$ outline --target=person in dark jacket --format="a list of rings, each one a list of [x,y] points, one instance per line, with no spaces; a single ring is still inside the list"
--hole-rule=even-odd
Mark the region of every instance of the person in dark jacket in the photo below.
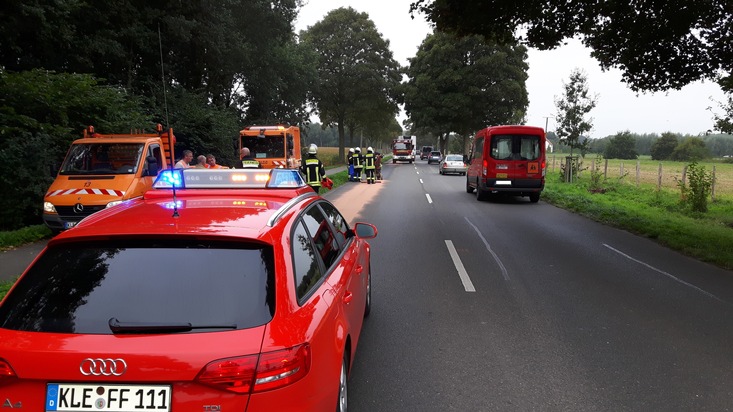
[[[261,164],[253,157],[251,155],[250,149],[246,147],[241,149],[240,154],[241,164],[237,164],[237,168],[262,168]]]
[[[353,158],[354,172],[354,181],[361,182],[362,176],[362,171],[364,164],[364,159],[361,153],[361,148],[356,146],[355,151]]]
[[[364,166],[366,178],[368,184],[372,184],[376,183],[375,174],[375,167],[376,169],[375,160],[375,155],[372,147],[368,147],[367,152],[364,157]]]
[[[314,144],[310,144],[308,151],[308,157],[302,162],[300,170],[305,177],[306,183],[318,194],[322,186],[322,182],[326,177],[325,168],[322,162],[317,157],[317,146]]]

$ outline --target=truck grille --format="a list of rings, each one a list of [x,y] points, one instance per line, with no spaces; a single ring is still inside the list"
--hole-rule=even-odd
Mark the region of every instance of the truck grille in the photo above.
[[[106,205],[92,205],[86,206],[86,204],[81,212],[75,211],[75,206],[57,206],[55,207],[58,214],[62,219],[69,221],[80,220],[85,217],[90,215],[100,210],[105,209]]]

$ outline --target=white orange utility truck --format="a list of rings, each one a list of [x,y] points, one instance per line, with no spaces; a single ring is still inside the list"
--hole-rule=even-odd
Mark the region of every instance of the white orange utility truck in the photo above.
[[[133,132],[126,134],[104,134],[96,133],[93,126],[89,126],[84,132],[82,138],[73,142],[52,184],[44,197],[43,216],[44,222],[52,231],[57,232],[73,227],[85,217],[95,212],[115,205],[127,200],[142,196],[145,191],[151,189],[155,178],[160,170],[170,167],[174,164],[174,153],[175,137],[172,129],[164,130],[161,124],[157,124],[156,133]]]
[[[246,127],[240,131],[238,153],[245,147],[249,149],[251,156],[255,158],[264,169],[282,168],[291,169],[295,169],[300,167],[302,154],[301,153],[300,130],[298,126],[277,125],[271,126],[253,126]]]

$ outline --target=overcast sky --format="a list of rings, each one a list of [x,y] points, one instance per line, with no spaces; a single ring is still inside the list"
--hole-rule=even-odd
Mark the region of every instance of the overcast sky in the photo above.
[[[548,131],[554,131],[555,99],[562,95],[562,84],[567,81],[572,70],[578,67],[588,75],[588,84],[590,91],[598,96],[598,104],[590,114],[594,127],[590,134],[593,138],[600,138],[627,130],[636,133],[662,133],[667,131],[698,135],[713,127],[713,116],[709,108],[720,114],[719,102],[724,100],[724,95],[716,83],[702,82],[689,85],[678,91],[649,94],[634,94],[621,80],[620,70],[602,72],[597,61],[589,57],[590,50],[585,48],[578,41],[572,41],[568,45],[552,51],[540,51],[529,49],[528,57],[529,70],[527,84],[530,102],[527,115],[527,124],[543,127],[547,124]],[[321,20],[334,8],[349,7],[368,14],[383,37],[388,40],[395,60],[404,65],[408,64],[408,58],[414,57],[420,44],[432,30],[421,14],[414,19],[410,19],[409,6],[412,0],[307,0],[296,22],[296,31],[304,30]],[[405,118],[402,113],[399,118],[400,122]]]

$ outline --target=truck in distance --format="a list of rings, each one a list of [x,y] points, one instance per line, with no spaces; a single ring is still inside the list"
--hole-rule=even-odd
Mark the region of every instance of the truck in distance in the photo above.
[[[240,131],[239,142],[237,153],[238,155],[242,148],[248,148],[251,154],[260,164],[262,168],[267,169],[280,168],[295,169],[300,167],[302,153],[301,153],[300,130],[298,126],[277,125],[265,126],[254,125],[246,127]]]

